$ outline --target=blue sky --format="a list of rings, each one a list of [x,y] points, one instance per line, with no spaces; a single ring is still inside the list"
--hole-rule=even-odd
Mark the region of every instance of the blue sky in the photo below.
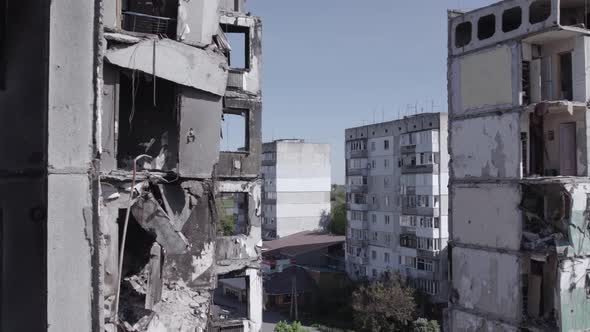
[[[344,129],[370,123],[397,119],[418,104],[418,110],[431,111],[433,103],[435,111],[446,111],[446,72],[447,8],[472,9],[495,2],[490,0],[355,0],[307,0],[293,1],[271,0],[247,0],[246,6],[251,13],[263,19],[263,141],[282,138],[302,138],[312,142],[330,143],[332,148],[332,183],[344,184]]]

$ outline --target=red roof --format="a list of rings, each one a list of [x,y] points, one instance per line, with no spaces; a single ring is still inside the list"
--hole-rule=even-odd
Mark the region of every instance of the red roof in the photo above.
[[[318,231],[303,231],[275,240],[263,242],[263,248],[262,246],[263,253],[268,253],[277,250],[282,249],[281,251],[290,255],[300,254],[308,251],[315,250],[345,242],[345,236],[340,236]]]

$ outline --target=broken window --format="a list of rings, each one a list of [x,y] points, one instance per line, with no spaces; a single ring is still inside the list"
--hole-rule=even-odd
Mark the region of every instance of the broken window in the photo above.
[[[249,232],[249,219],[248,200],[249,198],[247,193],[221,193],[217,199],[217,206],[219,218],[219,224],[217,229],[217,233],[222,236],[247,235]]]
[[[137,169],[163,170],[172,170],[177,167],[178,159],[177,93],[174,83],[145,74],[135,71],[122,71],[120,77],[120,90],[118,131],[117,144],[117,162],[120,169],[133,169],[133,160],[140,155],[147,155],[152,158],[143,158]]]
[[[249,305],[249,276],[238,275],[231,273],[218,276],[217,286],[213,293],[213,305],[211,309],[211,314],[212,318],[210,323],[211,327],[210,331],[243,331],[243,321],[248,319]]]
[[[529,8],[529,22],[532,24],[540,23],[548,19],[551,15],[551,0],[537,0],[532,3]]]
[[[559,9],[560,17],[559,21],[561,25],[570,26],[574,26],[587,29],[588,27],[590,11],[588,6],[590,5],[587,1],[566,0],[562,0],[558,3],[560,3],[560,11]]]
[[[491,37],[495,34],[495,26],[496,20],[495,15],[491,14],[479,18],[478,23],[478,39],[481,40],[487,39]]]
[[[161,35],[175,40],[176,32],[176,21],[178,13],[178,0],[122,0],[122,28],[126,31]]]
[[[249,111],[246,109],[241,110],[235,109],[224,109],[222,117],[221,130],[221,138],[220,147],[221,151],[230,152],[249,152],[249,129],[248,125],[249,121]]]
[[[522,9],[519,7],[514,7],[504,11],[502,15],[502,32],[509,32],[517,29],[521,26],[522,22]]]
[[[472,34],[472,26],[471,22],[464,22],[459,24],[458,24],[455,30],[455,46],[458,48],[463,47],[467,45],[471,42]]]
[[[162,246],[155,242],[157,236],[144,230],[135,219],[132,213],[130,213],[128,222],[121,274],[120,293],[118,311],[119,318],[123,321],[133,325],[146,316],[151,315],[151,308],[161,300],[162,284],[161,276],[163,260]],[[119,226],[119,251],[120,251],[124,233],[124,225],[127,209],[120,209],[117,222]]]
[[[585,279],[585,283],[584,285],[585,289],[586,297],[590,299],[590,270],[586,270]]]
[[[222,29],[226,36],[231,48],[226,51],[230,68],[235,69],[241,69],[245,70],[250,69],[250,46],[249,27],[235,26],[237,25],[222,24]]]

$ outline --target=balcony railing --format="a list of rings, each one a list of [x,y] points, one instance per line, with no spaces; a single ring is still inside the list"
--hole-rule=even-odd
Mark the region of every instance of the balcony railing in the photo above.
[[[134,12],[123,12],[122,20],[123,19],[122,25],[124,30],[126,31],[143,33],[161,35],[170,38],[175,38],[176,32],[176,20],[171,18],[155,16]]]
[[[350,151],[350,157],[353,158],[364,158],[368,157],[368,150],[356,150],[354,151]]]
[[[347,192],[356,193],[366,193],[368,190],[368,186],[366,185],[356,185],[350,184],[348,185],[347,186]]]
[[[426,173],[438,173],[439,169],[439,165],[437,164],[431,164],[427,165],[403,165],[402,168],[402,174],[407,174]]]

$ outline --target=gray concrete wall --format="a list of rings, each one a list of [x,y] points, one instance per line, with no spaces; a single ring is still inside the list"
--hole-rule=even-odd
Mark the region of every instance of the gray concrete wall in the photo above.
[[[92,302],[93,297],[97,300],[98,289],[92,283],[92,265],[93,240],[91,236],[94,221],[92,212],[85,214],[84,209],[92,209],[92,195],[90,178],[93,143],[94,103],[95,99],[94,76],[96,72],[97,35],[99,27],[95,27],[95,2],[68,1],[52,2],[50,6],[47,127],[48,136],[47,147],[49,173],[47,183],[48,188],[47,235],[47,330],[59,332],[74,331],[88,331],[94,328],[93,319],[98,320],[99,309]]]

